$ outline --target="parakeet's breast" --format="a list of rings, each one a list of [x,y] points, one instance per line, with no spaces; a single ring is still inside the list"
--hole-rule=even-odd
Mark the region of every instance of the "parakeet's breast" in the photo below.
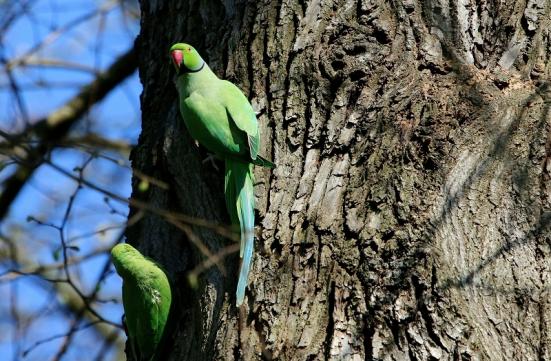
[[[202,95],[199,91],[195,91],[186,98],[181,101],[180,106],[181,113],[188,130],[192,137],[212,152],[222,157],[226,154],[246,154],[247,150],[245,147],[246,141],[241,131],[232,123],[227,114],[226,109],[213,98]]]

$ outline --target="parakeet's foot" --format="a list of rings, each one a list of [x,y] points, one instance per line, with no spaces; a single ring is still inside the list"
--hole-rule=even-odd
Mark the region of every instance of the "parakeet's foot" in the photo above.
[[[207,154],[209,155],[201,162],[204,164],[208,162],[210,162],[210,163],[216,171],[219,171],[219,169],[215,162],[215,159],[217,159],[216,155],[211,153]]]

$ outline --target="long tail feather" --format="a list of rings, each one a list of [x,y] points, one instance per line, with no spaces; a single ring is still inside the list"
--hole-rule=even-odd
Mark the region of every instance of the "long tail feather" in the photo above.
[[[236,294],[236,303],[238,307],[243,303],[244,296],[251,264],[254,247],[254,190],[253,185],[254,181],[253,177],[252,164],[226,159],[226,175],[225,179],[226,197],[226,203],[231,220],[233,225],[239,225],[240,233],[240,257],[242,260],[237,289]]]

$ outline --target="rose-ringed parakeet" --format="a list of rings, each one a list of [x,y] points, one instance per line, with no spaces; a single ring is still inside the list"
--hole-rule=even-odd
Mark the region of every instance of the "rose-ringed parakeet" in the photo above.
[[[129,244],[117,244],[111,251],[113,262],[117,272],[123,280],[122,295],[130,344],[137,358],[144,361],[155,360],[157,348],[161,342],[168,318],[172,299],[170,284],[164,271],[153,261],[145,257],[137,250]]]
[[[232,224],[240,228],[240,256],[242,260],[236,295],[236,303],[238,307],[242,304],[253,254],[254,232],[254,221],[253,164],[273,168],[274,164],[259,155],[260,139],[256,115],[246,96],[233,83],[218,78],[192,46],[179,42],[171,47],[170,54],[177,73],[177,87],[179,94],[181,115],[191,136],[215,155],[225,161],[225,196],[227,208]]]

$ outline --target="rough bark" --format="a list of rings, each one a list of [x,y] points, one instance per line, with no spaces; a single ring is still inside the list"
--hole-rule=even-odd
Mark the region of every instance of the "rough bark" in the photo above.
[[[378,0],[366,1],[143,1],[139,45],[143,119],[141,138],[131,157],[135,168],[172,185],[168,190],[153,187],[140,193],[136,180],[134,195],[158,207],[222,223],[228,222],[223,199],[223,174],[202,161],[205,151],[194,146],[180,119],[167,50],[172,43],[184,40],[196,46],[217,74],[241,86],[256,108],[264,142],[261,153],[278,163],[274,171],[256,168],[257,246],[245,306],[240,311],[234,307],[238,256],[225,257],[226,275],[215,266],[200,276],[197,288],[191,288],[183,276],[204,258],[182,233],[158,216],[148,215],[128,232],[129,241],[165,265],[180,297],[169,360],[260,359],[297,360],[551,360],[550,243],[551,166],[550,103],[551,4],[545,0],[459,1]],[[213,253],[229,242],[206,229],[194,228]]]

